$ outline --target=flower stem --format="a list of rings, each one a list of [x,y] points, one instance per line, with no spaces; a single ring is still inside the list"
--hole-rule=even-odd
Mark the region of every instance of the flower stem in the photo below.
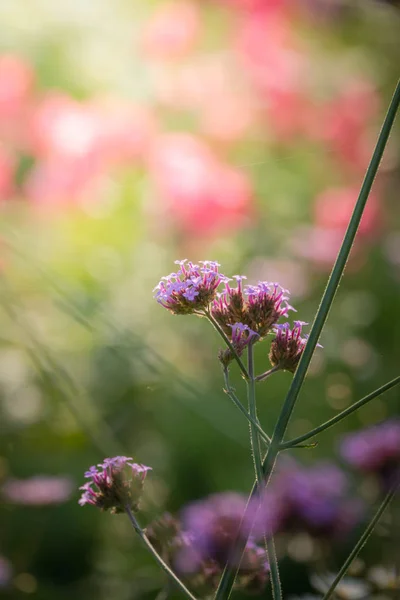
[[[230,350],[240,369],[245,379],[248,380],[249,375],[242,361],[238,355],[230,340],[214,317],[211,315],[210,311],[206,309],[205,311],[205,315],[210,322],[222,338]]]
[[[329,420],[305,434],[283,443],[280,449],[286,449],[291,448],[311,438],[334,425],[369,402],[387,391],[396,385],[400,383],[400,375],[392,380],[358,401]]]
[[[229,373],[227,368],[223,369],[225,385],[226,389],[224,390],[231,399],[238,409],[242,412],[249,422],[253,424],[256,428],[261,438],[268,444],[271,442],[270,438],[264,431],[260,425],[249,413],[238,398],[230,384],[229,377]]]
[[[370,522],[340,570],[329,588],[321,600],[327,600],[331,598],[337,586],[346,573],[351,564],[367,541],[379,519],[393,498],[399,486],[399,481],[389,491]]]
[[[280,370],[280,368],[279,366],[275,366],[260,375],[255,377],[255,381],[258,382],[263,381],[269,377],[271,375],[276,372]]]
[[[265,541],[271,572],[271,580],[273,596],[274,600],[281,600],[282,594],[277,557],[276,556],[274,541],[272,536],[266,536]],[[260,496],[264,488],[264,476],[258,432],[252,423],[250,423],[250,437],[257,484],[256,489]],[[254,347],[250,341],[248,348],[248,367],[249,379],[247,383],[248,389],[248,396],[249,414],[255,420],[257,420],[256,395],[255,387],[256,381],[254,374]]]
[[[347,261],[365,206],[385,148],[400,102],[400,81],[399,81],[393,96],[380,133],[377,143],[364,180],[343,241],[329,279],[314,321],[310,334],[276,424],[268,450],[263,463],[264,480],[268,482],[276,461],[284,435],[317,343],[326,320]],[[236,567],[228,564],[224,571],[215,596],[215,600],[225,600],[229,598],[236,576]],[[237,538],[235,551],[238,555],[242,555],[247,541]],[[256,493],[256,482],[251,493],[251,497]]]
[[[146,535],[144,531],[140,526],[136,518],[128,505],[126,505],[125,510],[133,527],[158,564],[167,574],[170,578],[180,590],[184,593],[186,597],[192,600],[196,600],[196,599],[181,581],[164,561],[155,549]]]

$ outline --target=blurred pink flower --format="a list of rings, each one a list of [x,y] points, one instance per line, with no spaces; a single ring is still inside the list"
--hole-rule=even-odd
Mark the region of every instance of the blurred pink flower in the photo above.
[[[201,19],[199,7],[196,3],[184,0],[178,0],[162,4],[158,7],[145,27],[143,37],[143,47],[148,57],[153,57],[159,59],[174,59],[179,58],[188,53],[194,46],[199,36],[201,24]]]
[[[344,187],[327,189],[316,198],[314,208],[314,215],[316,226],[325,229],[338,230],[342,235],[346,229],[360,191],[357,186],[348,186]],[[376,192],[372,192],[369,197],[359,228],[359,235],[369,236],[373,236],[380,232],[381,226],[381,212]]]
[[[246,10],[252,10],[261,9],[269,11],[280,10],[287,4],[287,0],[216,0],[217,3],[221,4],[226,5],[231,8],[243,9]]]
[[[31,171],[25,183],[24,190],[27,199],[39,207],[45,208],[47,212],[51,208],[56,209],[62,207],[82,205],[94,200],[101,192],[105,175],[100,164],[87,158],[77,159],[54,159],[50,158],[40,162]]]
[[[358,80],[346,85],[343,92],[338,97],[327,104],[323,109],[319,117],[314,120],[318,127],[315,131],[316,135],[326,142],[341,162],[357,171],[363,171],[368,164],[373,145],[373,140],[370,144],[369,135],[379,108],[379,99],[376,91],[371,82]]]
[[[268,125],[278,138],[295,135],[305,130],[308,117],[308,105],[306,93],[306,57],[304,51],[299,42],[294,36],[292,24],[286,15],[282,12],[265,9],[253,12],[240,22],[236,42],[236,47],[240,60],[253,81],[260,105],[268,118]]]
[[[98,114],[89,103],[79,102],[64,94],[54,94],[50,93],[39,102],[32,116],[30,124],[30,134],[32,149],[35,154],[41,157],[62,158],[60,159],[83,158],[98,153],[98,144],[102,131],[102,124]]]
[[[6,199],[12,195],[14,188],[14,182],[13,184],[15,166],[13,157],[6,150],[0,143],[0,201]]]
[[[59,476],[38,475],[27,479],[11,479],[4,484],[1,489],[1,496],[8,502],[15,504],[36,506],[63,503],[69,499],[73,491],[74,485],[71,479],[67,477]]]
[[[23,58],[16,55],[8,54],[0,55],[0,138],[4,141],[6,140],[13,145],[20,145],[24,135],[24,125],[26,116],[29,111],[34,82],[34,73],[32,68]]]
[[[158,139],[150,156],[149,166],[157,188],[165,204],[165,210],[185,232],[200,235],[214,234],[218,231],[234,229],[244,225],[250,216],[252,195],[250,181],[244,173],[222,162],[202,140],[188,134],[177,133],[164,135]]]

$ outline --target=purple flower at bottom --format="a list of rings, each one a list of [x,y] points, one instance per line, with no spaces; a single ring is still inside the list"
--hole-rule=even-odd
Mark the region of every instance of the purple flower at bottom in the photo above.
[[[250,343],[260,336],[252,330],[248,326],[241,323],[236,323],[231,326],[231,342],[238,356],[241,356]],[[230,362],[234,359],[233,352],[228,348],[225,350],[220,350],[218,357],[220,361],[224,366],[228,366]]]
[[[92,480],[87,482],[78,489],[83,491],[79,503],[82,507],[86,504],[95,506],[104,510],[109,510],[114,513],[124,512],[126,506],[134,511],[138,511],[138,505],[147,473],[151,468],[144,465],[131,462],[133,458],[122,456],[117,456],[112,458],[107,458],[101,463],[96,466],[92,466],[85,474],[86,478]]]
[[[224,565],[228,559],[231,548],[239,532],[241,522],[246,506],[246,500],[242,495],[232,492],[214,494],[201,501],[194,502],[184,509],[182,516],[183,529],[187,532],[191,539],[199,559],[210,558]]]
[[[261,506],[257,514],[254,532],[260,537],[265,533],[273,533],[291,531],[304,531],[314,536],[321,537],[334,537],[347,533],[358,521],[363,513],[361,503],[348,495],[347,480],[343,472],[337,466],[327,463],[321,463],[311,468],[302,467],[295,464],[284,466],[277,472],[261,501]],[[258,507],[255,500],[254,511]]]
[[[340,445],[340,452],[343,458],[352,466],[364,472],[374,474],[387,484],[389,484],[400,476],[400,420],[394,419],[373,426],[359,432],[345,436]]]
[[[181,577],[204,594],[216,588],[226,563],[232,558],[231,553],[235,540],[239,535],[246,539],[250,531],[245,527],[241,527],[242,518],[246,507],[246,500],[242,495],[232,492],[213,494],[205,499],[191,504],[182,511],[182,528],[175,545],[176,551],[172,560],[174,568]],[[246,544],[235,585],[236,589],[242,589],[248,592],[259,592],[263,590],[269,578],[269,565],[264,548],[256,544],[253,539],[249,539]]]

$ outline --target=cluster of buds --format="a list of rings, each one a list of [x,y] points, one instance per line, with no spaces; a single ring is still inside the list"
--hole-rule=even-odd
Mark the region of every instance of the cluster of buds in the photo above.
[[[225,280],[225,290],[218,294],[212,305],[211,310],[213,316],[220,325],[227,335],[229,335],[231,325],[237,323],[244,323],[261,338],[268,334],[272,327],[282,317],[288,316],[288,311],[293,309],[288,303],[288,291],[281,288],[278,283],[260,282],[255,286],[243,286],[242,282],[246,277],[237,275],[233,277],[237,282],[237,286],[233,289],[229,284],[229,280]]]
[[[301,321],[294,321],[294,326],[291,330],[289,323],[280,324],[275,326],[273,330],[276,336],[271,343],[269,357],[272,366],[284,370],[292,372],[296,370],[299,361],[308,339],[308,336],[302,337],[302,327],[308,324]],[[317,347],[322,347],[318,343]]]
[[[85,477],[90,480],[79,488],[83,492],[79,502],[82,507],[86,504],[95,506],[105,511],[108,510],[115,514],[124,512],[128,508],[133,511],[137,511],[145,480],[147,473],[151,468],[141,464],[133,463],[131,457],[119,456],[111,458],[106,458],[104,462],[92,467],[85,473]]]
[[[211,318],[221,329],[231,342],[232,347],[219,351],[219,359],[225,369],[234,358],[234,351],[239,358],[250,344],[260,341],[270,333],[275,333],[275,337],[272,341],[269,355],[270,361],[275,370],[295,371],[307,341],[307,336],[302,336],[302,327],[307,324],[296,320],[292,329],[289,323],[277,324],[282,317],[287,317],[290,310],[295,310],[288,302],[290,293],[277,283],[261,281],[256,285],[244,285],[245,276],[236,275],[231,279],[220,273],[218,263],[211,261],[201,261],[200,266],[186,260],[176,261],[180,268],[177,273],[173,273],[162,279],[155,289],[155,298],[164,307],[174,314],[194,314]],[[221,291],[217,290],[221,284],[225,287]],[[236,281],[236,286],[231,285],[232,279]]]

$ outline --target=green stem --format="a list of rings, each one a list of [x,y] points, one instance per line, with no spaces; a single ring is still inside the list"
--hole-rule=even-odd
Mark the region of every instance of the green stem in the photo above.
[[[329,279],[314,321],[310,334],[276,424],[266,456],[263,462],[264,481],[268,482],[274,467],[286,429],[292,413],[317,343],[326,320],[342,275],[361,219],[365,205],[375,177],[400,103],[400,81],[399,81],[393,96],[370,163],[343,241]],[[230,595],[236,576],[236,568],[231,564],[225,568],[216,593],[215,600],[226,600]],[[242,555],[246,545],[246,540],[237,538],[235,548],[236,555]],[[256,493],[256,484],[252,489],[251,497]]]
[[[211,315],[210,311],[206,309],[204,314],[222,338],[230,350],[240,369],[245,379],[248,380],[249,375],[242,361],[238,355],[236,351],[231,342],[215,318]]]
[[[233,389],[230,385],[228,368],[223,369],[225,385],[226,389],[224,390],[231,399],[237,408],[243,413],[247,420],[251,423],[256,427],[259,434],[262,439],[268,444],[271,442],[270,438],[264,431],[260,425],[249,413],[237,397]]]
[[[281,584],[279,574],[278,562],[276,554],[274,541],[272,536],[266,536],[265,541],[271,572],[271,580],[273,596],[274,600],[280,600],[282,596]],[[264,475],[262,463],[262,459],[257,429],[250,422],[250,437],[256,477],[257,483],[256,489],[260,496],[264,488]],[[254,374],[254,347],[250,341],[248,348],[248,367],[249,379],[247,383],[248,389],[248,396],[249,414],[255,420],[257,420],[256,398],[256,393],[255,388],[256,382]]]
[[[392,380],[358,401],[329,420],[305,434],[283,443],[280,449],[286,449],[291,448],[311,438],[334,425],[375,398],[381,395],[396,385],[400,383],[400,375]]]
[[[399,485],[398,481],[388,493],[357,543],[340,570],[329,588],[321,600],[327,600],[331,598],[336,588],[346,573],[351,564],[367,541],[379,519],[393,498]]]
[[[250,439],[256,477],[259,490],[261,492],[263,488],[263,476],[262,461],[258,431],[254,423],[258,421],[257,415],[256,404],[255,382],[254,371],[254,348],[252,343],[250,342],[248,346],[248,370],[249,378],[247,383],[248,403],[249,416],[252,418],[249,425],[250,429]]]
[[[271,375],[276,372],[280,370],[280,368],[279,366],[275,366],[270,369],[262,374],[256,377],[255,376],[255,381],[258,382],[263,381],[269,377]]]
[[[153,546],[143,530],[140,526],[136,518],[131,510],[129,506],[125,506],[125,510],[134,529],[141,539],[144,544],[153,556],[156,561],[159,565],[167,574],[170,578],[180,590],[184,593],[186,597],[192,600],[196,600],[196,599],[176,575],[164,561]]]

